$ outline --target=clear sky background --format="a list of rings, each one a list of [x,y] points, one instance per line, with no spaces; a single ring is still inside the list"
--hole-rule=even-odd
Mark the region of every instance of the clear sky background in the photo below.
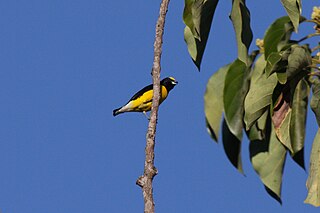
[[[151,82],[151,70],[153,59],[154,32],[160,1],[142,0],[131,1],[75,0],[12,0],[0,2],[0,196],[0,210],[4,213],[89,213],[112,213],[143,212],[143,200],[141,190],[134,182],[143,173],[145,136],[148,123],[143,114],[130,113],[112,117],[112,110],[124,104],[135,92]],[[320,212],[316,208],[302,203],[308,194],[305,185],[307,174],[288,157],[284,173],[282,196],[282,206],[268,195],[250,163],[248,152],[248,141],[244,140],[242,151],[245,176],[241,175],[231,166],[224,153],[222,145],[214,143],[206,132],[203,105],[203,96],[208,78],[220,67],[234,60],[237,53],[233,27],[228,17],[231,7],[231,1],[221,1],[217,7],[200,74],[189,57],[183,38],[182,16],[184,0],[170,2],[165,29],[161,77],[173,76],[180,82],[160,108],[156,148],[155,164],[159,171],[154,180],[154,191],[157,213],[266,212]],[[286,15],[280,1],[246,1],[251,12],[254,39],[263,37],[264,31],[275,18]],[[308,115],[306,145],[306,164],[309,168],[309,155],[312,141],[317,129],[311,110]],[[313,7],[319,0],[303,1],[303,15],[309,18]],[[311,32],[312,24],[303,24],[300,37]]]

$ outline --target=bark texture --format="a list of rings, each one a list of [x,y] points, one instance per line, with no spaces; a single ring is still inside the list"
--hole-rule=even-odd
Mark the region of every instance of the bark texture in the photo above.
[[[156,25],[156,32],[154,46],[154,58],[152,70],[153,84],[153,95],[152,106],[148,128],[146,136],[145,158],[144,171],[143,175],[139,177],[136,183],[142,188],[143,195],[144,201],[144,213],[155,213],[155,208],[153,196],[153,188],[152,184],[154,176],[157,174],[157,170],[154,164],[154,152],[156,131],[156,127],[158,114],[158,110],[160,98],[160,75],[161,67],[160,63],[161,59],[163,38],[165,19],[168,8],[169,2],[171,0],[162,0],[160,8],[159,16]]]

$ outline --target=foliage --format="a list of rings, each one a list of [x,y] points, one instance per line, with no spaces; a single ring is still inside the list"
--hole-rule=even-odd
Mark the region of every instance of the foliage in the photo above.
[[[250,142],[249,148],[251,164],[259,176],[267,191],[271,196],[281,203],[281,191],[282,179],[287,153],[300,166],[304,169],[304,146],[308,103],[309,103],[320,127],[320,82],[319,55],[312,54],[320,47],[311,48],[307,45],[302,45],[301,41],[320,34],[320,8],[315,7],[310,21],[301,16],[301,0],[280,0],[289,16],[281,17],[274,21],[266,31],[263,40],[257,40],[258,49],[248,53],[249,48],[252,41],[252,31],[250,25],[250,13],[244,0],[233,0],[230,16],[236,36],[238,49],[238,58],[232,63],[221,68],[209,79],[205,95],[205,113],[208,132],[214,140],[218,142],[220,129],[222,129],[222,140],[225,152],[231,163],[242,173],[241,152],[241,144],[244,130]],[[185,0],[184,21],[186,25],[185,38],[189,52],[196,66],[200,69],[201,62],[213,17],[218,1],[214,0]],[[320,207],[320,176],[319,169],[320,135],[320,128],[313,142],[312,152],[310,156],[310,171],[307,183],[308,195],[305,202]],[[298,31],[298,26],[304,22],[315,22],[315,33],[307,36],[297,41],[292,40],[291,34]],[[312,87],[312,95],[310,103],[309,98]]]
[[[186,26],[184,32],[184,38],[187,44],[189,53],[198,69],[200,70],[200,66],[208,37],[210,30],[214,12],[218,2],[218,0],[185,0],[185,6],[183,15],[183,19]]]

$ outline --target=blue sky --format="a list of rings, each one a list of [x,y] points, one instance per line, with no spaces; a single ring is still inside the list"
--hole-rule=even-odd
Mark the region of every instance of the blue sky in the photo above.
[[[145,137],[148,122],[142,114],[130,113],[113,118],[112,110],[124,104],[135,92],[151,82],[151,71],[153,56],[154,28],[158,13],[159,1],[111,1],[31,0],[27,1],[11,0],[0,3],[0,160],[0,212],[22,213],[118,212],[143,212],[142,190],[135,184],[136,178],[143,173]],[[155,163],[160,173],[154,178],[154,190],[157,213],[196,212],[315,212],[320,210],[302,203],[307,193],[305,185],[307,173],[297,166],[288,157],[284,174],[281,206],[266,193],[262,184],[250,165],[248,153],[248,142],[244,140],[242,150],[245,176],[238,173],[227,160],[221,144],[214,143],[206,132],[203,107],[203,96],[208,78],[220,67],[234,60],[237,53],[232,25],[229,20],[230,2],[221,1],[217,9],[203,61],[200,74],[189,57],[183,38],[184,26],[182,20],[184,1],[171,1],[167,18],[164,40],[161,77],[173,76],[180,82],[160,108],[157,136]],[[279,1],[248,1],[248,6],[251,10],[254,39],[262,37],[266,28],[276,18],[286,14]],[[317,126],[311,110],[308,116],[306,144],[306,165]],[[303,15],[310,17],[312,7],[319,1],[303,1]],[[301,35],[306,35],[313,25],[305,24],[301,29]]]

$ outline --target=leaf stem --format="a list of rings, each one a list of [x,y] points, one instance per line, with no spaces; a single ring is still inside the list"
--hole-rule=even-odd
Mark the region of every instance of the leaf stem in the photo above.
[[[313,33],[306,36],[297,41],[297,43],[299,43],[309,38],[316,36],[320,36],[320,33],[316,32],[318,33]]]
[[[320,23],[312,19],[310,19],[308,20],[303,21],[306,22],[313,23],[318,25]]]
[[[320,71],[320,67],[318,67],[314,65],[309,65],[311,66],[307,66],[309,67]],[[313,73],[312,71],[311,73]]]
[[[315,58],[312,58],[312,64],[316,65],[314,64],[320,64],[320,60]]]
[[[320,49],[320,45],[316,46],[310,50],[312,51],[310,52],[315,52],[315,51]]]

